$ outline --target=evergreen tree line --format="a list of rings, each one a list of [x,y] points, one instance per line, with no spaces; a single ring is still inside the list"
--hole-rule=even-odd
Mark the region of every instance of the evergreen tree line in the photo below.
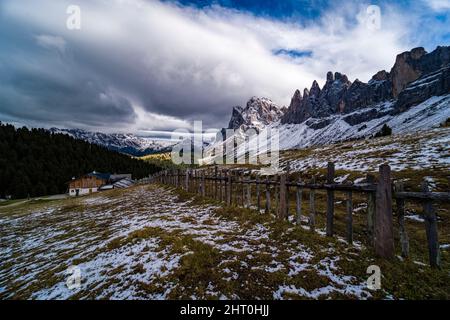
[[[0,198],[10,195],[14,198],[22,198],[64,193],[68,191],[68,183],[71,179],[93,171],[108,173],[131,173],[134,179],[139,179],[161,170],[160,166],[142,161],[97,145],[73,138],[63,134],[53,134],[43,129],[16,128],[11,125],[0,123]]]

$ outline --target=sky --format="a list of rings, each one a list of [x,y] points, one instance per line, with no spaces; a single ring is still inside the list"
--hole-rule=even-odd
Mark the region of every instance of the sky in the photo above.
[[[0,121],[36,127],[78,128],[104,132],[128,132],[149,136],[193,126],[193,121],[203,121],[203,129],[227,126],[233,106],[244,106],[251,96],[268,97],[281,106],[287,106],[296,89],[310,88],[314,79],[323,85],[327,71],[346,73],[350,80],[368,81],[379,70],[391,70],[397,54],[421,45],[431,52],[437,45],[450,45],[450,0],[383,1],[270,0],[182,0],[178,1],[156,0],[0,0]],[[74,15],[66,9],[75,4],[80,10],[80,29],[67,28],[67,23]]]

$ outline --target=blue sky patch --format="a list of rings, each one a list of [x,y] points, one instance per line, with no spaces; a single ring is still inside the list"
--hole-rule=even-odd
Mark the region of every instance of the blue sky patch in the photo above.
[[[287,18],[300,16],[302,17],[314,19],[320,15],[323,9],[327,8],[330,3],[330,0],[284,0],[280,1],[274,0],[179,0],[177,2],[183,5],[191,5],[199,8],[203,8],[214,5],[219,5],[226,8],[230,8],[242,11],[250,12],[255,15],[276,18]],[[165,1],[174,2],[170,0]]]
[[[292,58],[307,58],[312,57],[313,53],[312,51],[302,51],[286,49],[278,49],[273,51],[273,53],[276,55],[281,55],[288,56]]]

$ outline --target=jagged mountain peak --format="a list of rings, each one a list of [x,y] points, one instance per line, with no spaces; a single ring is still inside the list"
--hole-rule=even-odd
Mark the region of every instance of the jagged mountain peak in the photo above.
[[[434,51],[427,54],[423,48],[418,48],[399,56],[393,69],[389,72],[383,70],[376,73],[367,84],[357,79],[351,83],[345,74],[330,71],[326,75],[327,81],[322,89],[315,80],[310,90],[304,89],[303,94],[297,89],[286,112],[277,113],[272,117],[266,104],[272,106],[270,99],[256,98],[250,99],[245,108],[238,107],[233,109],[233,116],[229,127],[234,129],[261,128],[274,128],[280,131],[280,148],[283,150],[313,146],[369,137],[377,135],[384,125],[388,125],[395,133],[406,133],[438,127],[450,119],[450,47],[439,47]],[[213,159],[212,152],[216,143],[224,143],[223,139],[219,139],[208,148],[207,161]],[[403,88],[396,98],[393,93],[396,84],[402,84]],[[237,130],[234,136],[242,141],[245,133],[241,130]],[[414,67],[418,74],[404,72]],[[284,110],[275,105],[272,110]]]
[[[310,118],[319,118],[341,113],[349,113],[378,103],[396,100],[394,112],[401,112],[416,104],[420,103],[433,96],[447,94],[450,89],[446,66],[450,65],[450,47],[440,47],[428,54],[424,48],[418,47],[400,54],[396,57],[396,61],[390,73],[384,70],[376,73],[367,84],[357,79],[352,83],[345,74],[338,72],[328,72],[326,76],[326,82],[322,90],[315,80],[310,90],[305,89],[302,99],[299,99],[297,92],[293,96],[290,107],[282,119],[282,123],[301,123]],[[408,89],[410,85],[421,78],[431,74],[435,75],[430,86],[425,87],[423,83],[419,86],[415,86],[413,90]]]
[[[295,97],[299,99],[302,99],[302,95],[299,89],[298,88],[295,92],[293,97]]]
[[[337,72],[336,71],[334,78],[335,80],[333,81],[339,81],[344,83],[348,83],[349,81],[347,75]]]
[[[234,107],[233,110],[231,119],[228,128],[231,129],[237,129],[242,127],[259,129],[271,123],[278,121],[287,109],[279,106],[267,98],[262,98],[254,96],[247,103],[245,108],[240,107]]]
[[[300,90],[297,89],[294,94],[294,95],[291,100],[290,106],[295,105],[293,104],[301,103],[301,102],[303,99],[303,97],[300,91]]]
[[[327,74],[327,83],[330,83],[334,81],[334,75],[332,71],[329,71]]]
[[[308,95],[312,96],[317,97],[320,95],[321,90],[319,85],[317,81],[315,80],[314,80],[311,88],[309,92],[310,94]]]
[[[390,73],[384,70],[377,72],[371,79],[369,82],[369,85],[371,82],[380,81],[385,81],[390,79]]]

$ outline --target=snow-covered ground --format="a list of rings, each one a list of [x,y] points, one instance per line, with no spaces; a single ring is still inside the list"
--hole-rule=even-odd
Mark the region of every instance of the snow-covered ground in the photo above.
[[[310,148],[305,150],[288,152],[282,158],[282,165],[284,166],[289,162],[292,170],[297,171],[306,170],[312,168],[325,168],[330,160],[335,163],[337,169],[365,172],[369,171],[373,172],[377,171],[379,166],[386,163],[390,165],[392,170],[397,171],[408,169],[414,170],[433,169],[437,175],[443,172],[450,172],[450,128],[439,128],[431,130],[392,136],[374,139],[368,139]],[[427,177],[428,180],[433,179],[432,177]],[[429,181],[433,186],[434,181]]]
[[[259,282],[264,293],[256,292],[251,298],[265,298],[284,299],[287,295],[308,298],[325,298],[332,294],[363,299],[371,297],[364,280],[343,272],[337,264],[343,258],[337,254],[339,243],[312,248],[295,240],[281,241],[269,223],[244,224],[225,218],[214,212],[215,208],[207,205],[196,205],[187,200],[180,201],[174,192],[155,186],[139,186],[117,195],[109,193],[78,199],[72,199],[11,210],[6,213],[0,211],[0,299],[15,298],[38,299],[163,299],[184,297],[185,292],[189,292],[189,298],[196,299],[211,297],[222,299],[250,298],[225,288],[248,286],[249,279]],[[209,252],[220,259],[217,265],[212,265],[206,270],[187,269],[185,258],[198,254],[201,261],[192,262],[206,263],[210,260]],[[72,266],[78,267],[81,273],[81,287],[69,289],[65,283],[70,275],[66,271]],[[195,276],[196,272],[204,272],[206,277],[211,277],[206,284],[198,283],[196,288],[189,287],[186,278]],[[296,231],[294,227],[281,234],[289,239],[289,234]],[[359,247],[349,247],[357,257]],[[175,243],[166,242],[168,236],[176,238]],[[197,242],[206,247],[197,252]],[[301,287],[302,281],[309,285]],[[180,240],[182,245],[175,245]]]
[[[296,125],[282,125],[274,126],[280,131],[280,149],[285,150],[324,145],[359,138],[369,137],[379,132],[385,123],[392,129],[394,134],[416,133],[418,131],[431,129],[437,127],[444,122],[450,117],[450,95],[445,96],[434,97],[412,108],[407,111],[395,116],[388,114],[379,118],[353,125],[346,122],[344,118],[367,112],[372,109],[376,109],[388,113],[393,104],[387,103],[362,110],[359,110],[347,115],[338,115],[323,119],[321,121],[327,120],[330,124],[321,129],[314,130],[305,123]]]
[[[433,97],[416,106],[400,114],[392,115],[393,102],[386,102],[347,114],[339,114],[320,119],[309,119],[301,124],[291,124],[283,125],[278,122],[259,128],[260,136],[252,135],[243,128],[236,130],[235,135],[222,142],[212,143],[205,151],[203,163],[213,162],[213,154],[221,154],[222,150],[219,146],[233,145],[232,139],[238,140],[238,145],[243,145],[242,142],[248,140],[248,148],[237,149],[237,156],[241,157],[250,150],[251,154],[264,153],[271,148],[272,140],[264,138],[278,132],[279,140],[279,150],[289,150],[323,146],[333,148],[333,144],[351,140],[368,138],[378,133],[386,123],[392,130],[395,135],[413,134],[437,128],[450,117],[450,94],[445,96]],[[350,119],[357,119],[367,117],[360,115],[377,113],[378,117],[371,116],[372,120],[366,121],[355,121],[354,125]],[[432,149],[429,154],[423,153],[425,160],[434,157]],[[402,140],[398,139],[399,145],[394,147],[401,148]],[[443,137],[444,143],[448,143],[448,137]],[[363,139],[362,143],[367,143]]]

